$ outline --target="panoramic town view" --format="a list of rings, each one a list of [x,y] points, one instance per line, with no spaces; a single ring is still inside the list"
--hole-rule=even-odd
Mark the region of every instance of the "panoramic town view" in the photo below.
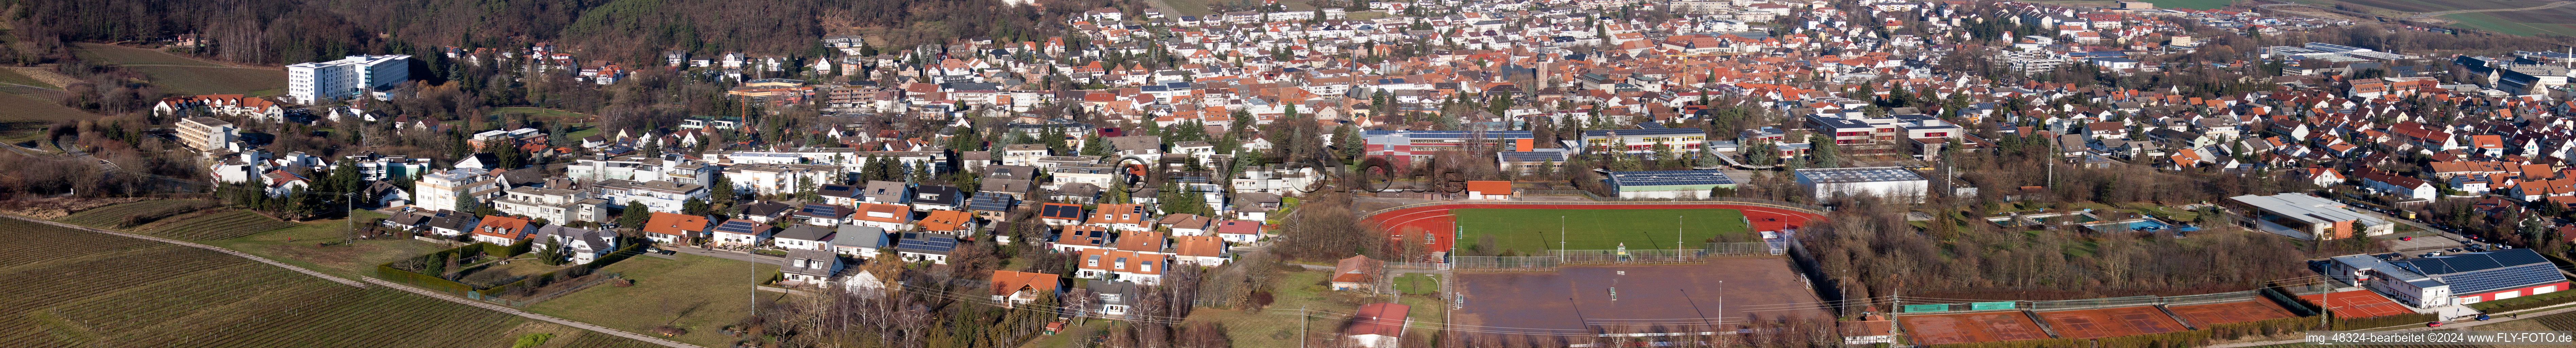
[[[0,0],[0,272],[0,347],[843,347],[1170,348],[1657,347],[2230,348],[2402,342],[2416,346],[2527,344],[2576,346],[2576,115],[2576,2],[2553,0],[581,0]]]

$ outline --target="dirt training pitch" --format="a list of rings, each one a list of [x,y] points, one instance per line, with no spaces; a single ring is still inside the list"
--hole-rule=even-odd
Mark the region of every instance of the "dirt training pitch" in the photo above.
[[[2045,332],[2023,312],[2017,311],[1993,312],[1938,315],[1913,315],[1899,316],[1898,320],[1903,326],[1913,343],[1924,345],[2005,341],[2049,338]]]
[[[2044,312],[2037,313],[2060,337],[2080,339],[2148,334],[2182,331],[2186,330],[2180,323],[2153,306],[2139,306],[2099,309]]]
[[[1491,346],[1533,341],[1546,342],[1584,341],[1587,336],[1606,333],[1689,332],[1715,331],[1711,324],[1743,323],[1749,320],[1833,319],[1810,287],[1796,276],[1784,257],[1748,257],[1740,258],[1714,258],[1705,264],[1641,266],[1601,266],[1567,267],[1553,273],[1458,273],[1457,283],[1464,299],[1463,307],[1454,312],[1454,328],[1467,335],[1469,346]]]
[[[2259,300],[2210,304],[2179,306],[2168,306],[2167,309],[2197,327],[2206,327],[2207,325],[2258,321],[2263,320],[2294,317],[2296,315],[2269,300]]]

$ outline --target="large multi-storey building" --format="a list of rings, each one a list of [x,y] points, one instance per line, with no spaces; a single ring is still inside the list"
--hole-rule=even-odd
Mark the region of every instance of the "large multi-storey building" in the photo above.
[[[237,139],[238,131],[233,124],[210,117],[193,117],[182,119],[178,124],[177,134],[183,145],[202,151],[225,147],[225,144]]]
[[[323,101],[343,99],[373,90],[387,90],[410,79],[409,61],[412,57],[408,55],[355,55],[332,61],[294,64],[287,66],[289,81],[287,97],[298,103],[311,104]]]
[[[471,200],[481,202],[500,193],[504,188],[499,176],[489,170],[474,168],[461,168],[424,175],[415,185],[418,205],[431,209],[451,209],[457,207],[460,200]]]

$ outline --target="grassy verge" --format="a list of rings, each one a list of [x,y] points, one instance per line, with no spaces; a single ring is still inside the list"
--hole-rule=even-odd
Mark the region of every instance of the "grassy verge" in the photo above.
[[[530,311],[632,332],[651,332],[655,327],[670,326],[686,330],[686,334],[671,338],[676,341],[710,347],[730,346],[738,339],[721,335],[720,329],[748,316],[755,293],[751,286],[757,280],[755,275],[774,271],[777,266],[697,255],[680,254],[676,260],[656,257],[635,257],[601,269],[607,273],[617,273],[636,282],[632,287],[597,286],[562,296],[531,306]],[[776,298],[778,293],[759,292],[757,296]]]

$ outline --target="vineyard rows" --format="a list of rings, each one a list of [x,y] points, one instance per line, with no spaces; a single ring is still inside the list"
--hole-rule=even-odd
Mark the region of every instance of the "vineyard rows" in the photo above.
[[[111,228],[124,227],[128,216],[154,216],[167,217],[195,210],[203,209],[211,205],[210,202],[199,200],[147,200],[95,208],[78,212],[55,221],[78,225],[103,228]]]
[[[192,241],[232,239],[295,225],[295,223],[283,221],[248,211],[235,210],[226,212],[189,216],[183,220],[162,222],[148,225],[139,232],[154,235]]]
[[[0,266],[0,293],[12,294],[0,297],[0,341],[12,346],[289,347],[505,347],[515,338],[501,335],[530,319],[382,287],[354,288],[214,251],[104,235],[0,218],[0,229],[10,230],[14,238],[0,239],[0,260],[79,260]],[[587,334],[568,340],[568,347],[637,347],[641,343],[612,336]]]

